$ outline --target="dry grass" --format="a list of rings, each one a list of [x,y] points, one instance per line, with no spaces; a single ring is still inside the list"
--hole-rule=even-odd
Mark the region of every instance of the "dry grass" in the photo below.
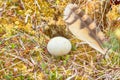
[[[3,80],[119,80],[120,78],[120,47],[119,42],[113,33],[112,30],[114,30],[120,26],[119,22],[117,21],[113,25],[111,18],[109,18],[109,17],[115,13],[116,15],[114,19],[118,16],[119,17],[120,15],[116,14],[116,12],[113,12],[117,10],[110,10],[109,6],[106,5],[110,3],[108,3],[104,2],[105,6],[100,2],[103,2],[98,0],[94,0],[91,2],[86,1],[88,0],[83,0],[83,2],[79,0],[75,1],[83,10],[92,17],[103,30],[107,36],[111,39],[110,46],[112,46],[116,52],[119,54],[111,53],[108,59],[104,58],[104,55],[102,55],[89,47],[88,45],[84,44],[79,44],[80,41],[70,34],[70,32],[66,30],[66,26],[63,20],[62,21],[63,11],[68,2],[75,2],[73,1],[63,0],[1,0],[0,3],[1,7],[0,8],[0,59],[0,79]],[[51,56],[48,52],[46,48],[47,43],[53,36],[63,36],[67,38],[71,41],[72,45],[72,49],[70,53],[69,54],[64,56],[58,57]],[[106,16],[108,12],[109,10],[109,12],[108,16]],[[116,48],[116,44],[118,45]]]

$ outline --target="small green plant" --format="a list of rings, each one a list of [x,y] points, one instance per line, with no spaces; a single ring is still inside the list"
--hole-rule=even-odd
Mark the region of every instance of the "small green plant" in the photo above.
[[[11,45],[12,50],[13,49],[17,46],[13,43]]]
[[[20,75],[20,80],[24,80],[24,76],[22,75]]]
[[[70,50],[74,51],[78,49],[77,48],[75,44],[72,44],[72,49]]]
[[[42,62],[41,67],[44,71],[47,66],[45,63],[44,63],[43,64]]]
[[[0,46],[2,44],[1,40],[0,42]]]
[[[7,74],[3,77],[7,80],[12,80],[13,78],[13,77],[12,73],[8,73],[10,74]]]
[[[118,52],[120,52],[119,48],[120,50],[120,41],[118,40],[113,32],[108,32],[108,36],[110,37],[109,41],[103,44],[105,45],[102,46],[109,48],[113,51]]]
[[[63,62],[64,65],[66,65],[70,57],[70,55],[66,55],[65,60]]]
[[[60,74],[59,75],[57,71],[54,71],[50,72],[49,76],[49,80],[57,80],[61,79],[62,76]]]

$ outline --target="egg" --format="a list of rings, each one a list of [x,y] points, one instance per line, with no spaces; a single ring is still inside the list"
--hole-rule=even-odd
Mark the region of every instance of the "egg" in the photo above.
[[[67,39],[63,37],[57,36],[59,37],[55,37],[50,40],[47,45],[47,49],[50,54],[56,56],[62,56],[68,54],[71,50],[71,46],[72,48],[71,43],[68,39]]]

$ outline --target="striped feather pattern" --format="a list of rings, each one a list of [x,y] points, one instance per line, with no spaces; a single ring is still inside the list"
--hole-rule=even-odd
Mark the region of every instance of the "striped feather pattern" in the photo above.
[[[88,43],[90,46],[103,54],[105,54],[105,51],[103,47],[102,46],[104,38],[104,35],[98,27],[97,27],[95,22],[87,15],[80,9],[78,7],[76,4],[68,4],[65,9],[64,12],[64,20],[69,27],[69,29],[72,33],[74,35],[79,39]]]

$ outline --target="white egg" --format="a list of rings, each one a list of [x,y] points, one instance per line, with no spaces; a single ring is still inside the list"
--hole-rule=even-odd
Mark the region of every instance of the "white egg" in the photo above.
[[[63,37],[55,37],[53,38],[48,42],[47,47],[48,52],[52,55],[56,56],[60,56],[68,54],[70,52],[72,45],[71,47],[71,42],[67,39]]]

